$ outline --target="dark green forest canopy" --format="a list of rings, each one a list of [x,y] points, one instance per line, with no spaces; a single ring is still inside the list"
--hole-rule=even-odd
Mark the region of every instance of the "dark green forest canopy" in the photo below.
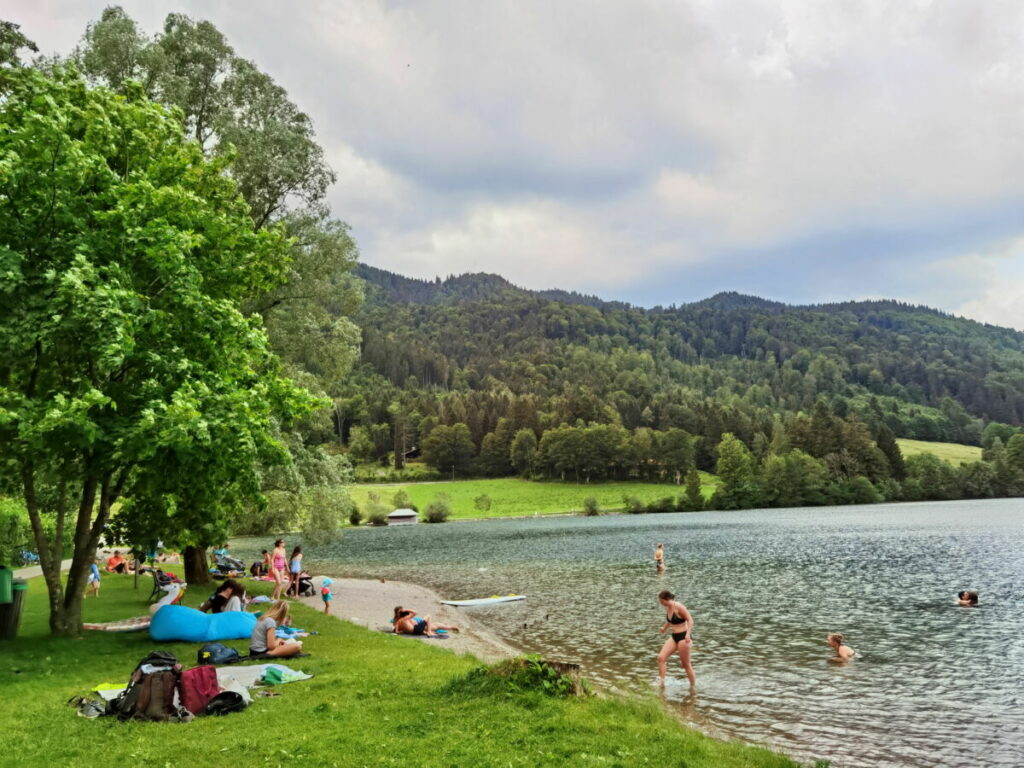
[[[422,416],[435,415],[441,423],[467,422],[478,447],[517,398],[526,398],[538,409],[541,429],[565,423],[620,423],[625,427],[682,428],[716,445],[723,431],[731,431],[750,445],[758,432],[770,435],[773,416],[808,412],[824,397],[839,416],[857,417],[874,431],[885,422],[897,436],[980,444],[988,423],[1024,424],[1024,334],[893,301],[871,301],[797,307],[732,293],[677,307],[645,309],[562,291],[537,292],[520,289],[496,275],[466,275],[433,281],[413,280],[361,264],[357,272],[367,283],[367,303],[356,320],[363,329],[362,365],[348,393],[365,401],[365,408],[349,415],[348,424],[390,422],[386,409],[396,397]]]

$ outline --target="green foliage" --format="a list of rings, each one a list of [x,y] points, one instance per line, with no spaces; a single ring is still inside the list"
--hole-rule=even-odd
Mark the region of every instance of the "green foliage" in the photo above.
[[[0,20],[0,67],[20,64],[20,52],[23,48],[38,53],[38,47],[20,31],[20,25],[8,21]]]
[[[450,502],[447,496],[440,495],[427,506],[424,516],[424,522],[429,523],[440,523],[447,522],[451,514]]]
[[[684,503],[686,511],[701,511],[704,507],[704,498],[702,492],[702,486],[699,474],[695,468],[691,468],[686,474],[685,487]]]
[[[492,502],[490,496],[486,494],[481,494],[474,499],[474,508],[485,513],[490,510]]]
[[[510,463],[521,476],[527,476],[532,472],[537,458],[538,444],[536,435],[532,429],[523,428],[516,432],[510,447]]]
[[[406,463],[402,469],[384,468],[377,465],[365,465],[356,467],[354,474],[355,483],[377,483],[381,484],[403,482],[430,482],[442,479],[441,473],[434,469],[418,464],[412,464]]]
[[[358,506],[354,503],[352,503],[349,512],[348,521],[351,526],[356,527],[362,523],[363,517],[362,513]]]
[[[393,509],[413,508],[413,505],[407,491],[403,488],[396,491],[392,498],[392,502]]]
[[[27,547],[31,549],[32,534],[28,516],[23,504],[8,498],[0,497],[0,563],[9,567],[21,564],[21,552]]]
[[[597,498],[590,496],[583,499],[583,512],[585,516],[596,516],[600,515],[602,511]]]
[[[748,448],[731,433],[725,433],[718,446],[717,475],[722,483],[715,495],[716,509],[739,509],[753,506],[758,493],[756,471],[756,463]]]
[[[630,514],[640,514],[646,512],[646,507],[643,501],[636,496],[623,496],[623,502],[624,510]]]
[[[355,506],[345,488],[320,485],[310,488],[305,494],[302,534],[303,540],[315,546],[327,546],[337,539],[344,522],[351,519]]]
[[[126,515],[135,531],[161,531],[168,542],[202,545],[223,539],[230,513],[261,494],[259,467],[288,461],[287,450],[275,436],[275,427],[308,414],[318,402],[280,374],[258,320],[243,315],[241,302],[278,284],[288,263],[288,243],[277,226],[256,231],[222,160],[207,161],[198,146],[185,140],[179,120],[131,87],[125,97],[86,86],[74,71],[57,68],[50,77],[32,69],[11,70],[0,109],[0,183],[6,191],[0,198],[0,345],[6,352],[0,371],[0,440],[5,444],[8,471],[16,469],[33,487],[55,489],[52,507],[61,528],[69,500],[79,499],[75,560],[65,594],[54,577],[49,584],[64,608],[55,610],[54,630],[73,633],[88,556],[120,495],[131,493],[136,501]],[[29,514],[36,514],[45,498],[29,489]],[[53,569],[41,541],[45,568]]]
[[[470,432],[464,423],[457,423],[452,426],[441,425],[432,430],[423,441],[422,449],[425,462],[440,472],[450,473],[454,476],[467,470],[473,457],[475,450]]]
[[[532,654],[521,657],[506,659],[493,665],[475,667],[463,677],[452,681],[446,689],[447,694],[459,696],[503,695],[509,697],[516,697],[526,694],[538,694],[545,697],[566,698],[591,693],[590,685],[583,680],[576,680],[543,660],[539,655]]]

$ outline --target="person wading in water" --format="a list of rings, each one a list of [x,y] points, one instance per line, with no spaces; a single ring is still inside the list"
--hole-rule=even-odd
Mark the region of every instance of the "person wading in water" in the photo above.
[[[695,688],[695,677],[690,659],[692,643],[693,620],[686,607],[676,600],[672,592],[666,590],[659,593],[659,602],[666,611],[666,620],[659,633],[663,634],[671,628],[671,636],[664,644],[658,656],[659,676],[660,685],[664,686],[667,661],[672,654],[677,652],[688,677],[691,688]]]

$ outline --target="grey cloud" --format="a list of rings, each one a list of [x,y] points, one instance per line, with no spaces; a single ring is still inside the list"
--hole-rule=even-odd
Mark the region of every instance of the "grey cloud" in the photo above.
[[[366,259],[380,266],[444,274],[468,267],[507,272],[541,288],[557,284],[641,303],[683,300],[721,289],[739,289],[797,301],[897,294],[948,308],[977,312],[998,281],[1019,274],[1003,267],[979,270],[977,281],[946,276],[988,252],[1024,232],[1018,215],[1024,201],[1024,6],[1009,0],[954,4],[859,2],[666,3],[654,0],[602,4],[573,0],[553,4],[530,0],[394,2],[203,2],[161,3],[132,0],[123,5],[152,32],[171,8],[216,22],[239,52],[270,72],[311,115],[341,177],[330,197],[338,215],[351,221]],[[105,2],[24,2],[11,13],[45,49],[67,50]],[[998,264],[1017,264],[1024,256],[1011,248]],[[1000,317],[1011,324],[1017,302],[1007,301]]]

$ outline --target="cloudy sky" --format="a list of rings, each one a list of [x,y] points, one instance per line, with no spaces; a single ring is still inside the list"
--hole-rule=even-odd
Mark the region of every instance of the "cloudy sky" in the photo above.
[[[126,0],[122,5],[150,33],[171,10],[214,21],[238,52],[269,72],[312,117],[339,180],[330,197],[335,214],[352,224],[365,262],[419,278],[471,271],[499,272],[523,287],[573,289],[648,306],[692,301],[726,289],[799,303],[890,296],[1024,330],[1024,5],[1016,0],[859,2],[855,0],[808,0],[804,2],[521,0],[290,0],[199,1]],[[20,24],[44,52],[67,52],[107,3],[78,0],[8,0],[1,15]]]

